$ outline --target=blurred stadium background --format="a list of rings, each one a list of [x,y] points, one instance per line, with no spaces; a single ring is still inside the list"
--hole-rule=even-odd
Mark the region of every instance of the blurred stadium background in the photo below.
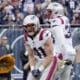
[[[30,14],[34,14],[38,16],[40,20],[40,22],[43,26],[44,25],[46,20],[45,17],[45,10],[47,9],[41,9],[41,4],[48,0],[0,0],[0,37],[4,35],[6,35],[7,36],[9,40],[9,45],[10,43],[12,50],[13,48],[13,53],[15,57],[16,61],[14,68],[12,72],[12,79],[10,80],[21,80],[22,78],[23,73],[22,69],[22,65],[21,60],[19,56],[21,52],[23,49],[24,45],[23,36],[22,23],[25,16]],[[64,6],[66,15],[67,15],[70,20],[71,26],[72,35],[73,39],[73,45],[74,47],[80,44],[80,0],[49,0],[49,1],[53,2],[55,1],[60,3]],[[75,64],[74,67],[72,76],[73,78],[73,80],[80,80],[80,64]]]

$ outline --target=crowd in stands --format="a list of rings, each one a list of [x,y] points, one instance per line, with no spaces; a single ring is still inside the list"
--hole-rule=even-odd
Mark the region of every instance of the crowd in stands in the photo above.
[[[25,16],[30,14],[34,14],[38,16],[40,20],[40,23],[43,24],[45,23],[45,10],[47,9],[41,9],[41,4],[45,2],[47,0],[0,0],[0,25],[13,25],[11,24],[16,25],[22,25],[23,20]],[[80,0],[51,0],[52,2],[56,1],[61,3],[65,8],[65,11],[70,20],[71,24],[79,24],[80,22]]]

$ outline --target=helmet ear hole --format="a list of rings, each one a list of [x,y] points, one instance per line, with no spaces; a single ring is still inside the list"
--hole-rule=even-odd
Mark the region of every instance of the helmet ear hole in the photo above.
[[[58,12],[55,12],[55,14],[58,14]]]

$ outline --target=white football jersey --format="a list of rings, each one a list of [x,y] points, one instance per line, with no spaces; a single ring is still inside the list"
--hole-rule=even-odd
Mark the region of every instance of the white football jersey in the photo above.
[[[25,39],[25,44],[29,45],[35,52],[34,52],[36,56],[38,56],[40,58],[44,58],[46,55],[44,49],[44,45],[48,38],[51,37],[51,32],[47,31],[49,30],[42,29],[32,38],[28,36],[27,36],[26,32],[24,35]]]
[[[54,53],[63,53],[65,55],[64,53],[69,52],[67,51],[72,50],[70,51],[74,53],[74,49],[72,45],[72,38],[70,28],[69,19],[65,16],[61,16],[56,18],[52,20],[51,21],[51,28],[49,30],[51,31],[52,35],[53,36],[55,40],[54,46],[55,50],[54,48],[55,52]],[[55,54],[55,55],[56,55],[57,54]]]

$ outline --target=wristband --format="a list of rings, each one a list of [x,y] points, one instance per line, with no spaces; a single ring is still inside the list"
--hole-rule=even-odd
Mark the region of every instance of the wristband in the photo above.
[[[44,70],[44,66],[42,64],[39,68],[40,71],[43,71]]]

